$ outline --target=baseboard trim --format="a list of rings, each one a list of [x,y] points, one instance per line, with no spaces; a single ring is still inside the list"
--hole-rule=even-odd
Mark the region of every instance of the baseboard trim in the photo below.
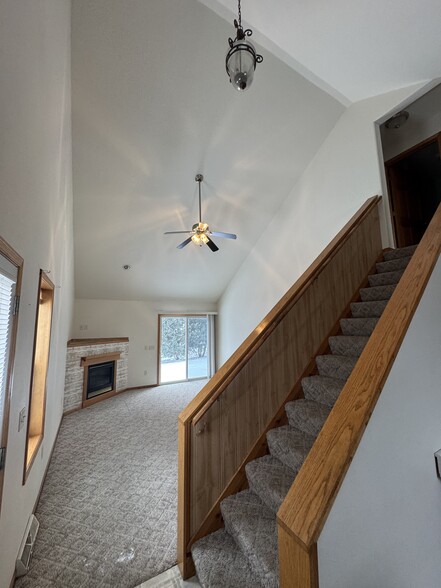
[[[16,578],[15,571],[14,571],[13,575],[9,588],[13,588],[15,583]]]
[[[69,415],[78,411],[82,409],[82,407],[80,406],[75,408],[74,408],[67,411],[63,413],[63,417]]]
[[[158,387],[158,384],[156,383],[154,384],[147,385],[141,386],[129,387],[124,390],[124,391],[139,390],[149,388]]]
[[[143,386],[129,387],[118,390],[115,394],[115,396],[131,390],[139,390],[149,388],[157,387],[159,385],[155,383],[156,384],[145,385]],[[66,416],[76,412],[83,409],[83,408],[87,408],[87,406],[79,406],[77,407],[69,410],[63,413],[63,416]],[[104,398],[101,400],[106,400],[109,398]]]
[[[49,466],[51,462],[55,446],[58,439],[59,434],[63,418],[64,418],[64,414],[62,414],[51,450],[49,458],[42,479],[37,497],[32,510],[32,514],[35,514],[36,509],[38,505],[46,478]],[[13,588],[15,583],[16,578],[15,569],[14,570],[13,575],[10,583],[9,588]]]
[[[47,474],[52,458],[55,446],[58,439],[59,434],[61,426],[64,417],[64,413],[61,417],[56,434],[51,450],[41,483],[40,488],[31,514],[35,514],[36,509],[38,505],[46,478]]]

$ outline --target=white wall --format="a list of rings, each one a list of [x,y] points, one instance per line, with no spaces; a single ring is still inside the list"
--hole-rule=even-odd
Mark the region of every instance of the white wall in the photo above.
[[[71,333],[71,338],[120,337],[129,337],[129,352],[128,383],[129,387],[145,386],[157,383],[158,323],[158,314],[172,312],[207,312],[216,310],[216,304],[197,301],[128,301],[76,299],[75,304],[73,327]]]
[[[416,86],[369,99],[353,105],[347,109],[326,139],[297,184],[292,190],[223,294],[219,302],[218,363],[222,364],[318,255],[368,197],[382,193],[382,178],[379,163],[377,128],[374,122],[390,111],[416,91]],[[383,221],[382,231],[384,242],[388,245],[388,228]]]
[[[62,414],[66,344],[70,326],[73,302],[73,268],[70,99],[70,0],[7,0],[0,3],[0,234],[24,259],[24,268],[13,386],[10,408],[10,420],[3,497],[0,520],[0,587],[8,588],[14,569],[15,561],[26,524],[34,506]],[[18,414],[21,409],[28,406],[39,273],[40,268],[51,272],[49,276],[56,285],[47,391],[47,406],[44,441],[30,472],[26,485],[22,485],[25,445],[26,427],[18,432]]]
[[[441,584],[441,481],[436,477],[433,453],[441,448],[441,397],[440,392],[441,370],[441,258],[425,291],[369,423],[318,542],[320,588],[420,588],[438,588]]]

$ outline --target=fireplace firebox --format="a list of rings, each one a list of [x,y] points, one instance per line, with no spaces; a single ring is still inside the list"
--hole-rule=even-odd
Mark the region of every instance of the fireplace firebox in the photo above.
[[[81,365],[84,369],[83,398],[82,406],[85,407],[96,402],[111,397],[117,393],[116,386],[118,361],[121,357],[121,352],[85,357],[81,357]]]
[[[115,361],[107,362],[89,366],[88,373],[86,395],[87,399],[93,398],[99,395],[110,391],[114,389]]]

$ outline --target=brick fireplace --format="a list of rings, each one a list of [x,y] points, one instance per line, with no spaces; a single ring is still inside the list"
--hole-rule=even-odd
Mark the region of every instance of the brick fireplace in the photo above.
[[[122,391],[127,388],[128,366],[128,350],[129,342],[128,338],[77,339],[68,341],[67,351],[64,404],[64,413],[81,408],[110,397]]]

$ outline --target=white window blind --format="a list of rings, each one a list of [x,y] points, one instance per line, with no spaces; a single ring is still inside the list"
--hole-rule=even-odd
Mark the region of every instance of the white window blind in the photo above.
[[[17,269],[2,256],[0,256],[0,436],[1,436],[5,398],[9,351],[12,317],[12,306],[15,289],[15,285]]]

